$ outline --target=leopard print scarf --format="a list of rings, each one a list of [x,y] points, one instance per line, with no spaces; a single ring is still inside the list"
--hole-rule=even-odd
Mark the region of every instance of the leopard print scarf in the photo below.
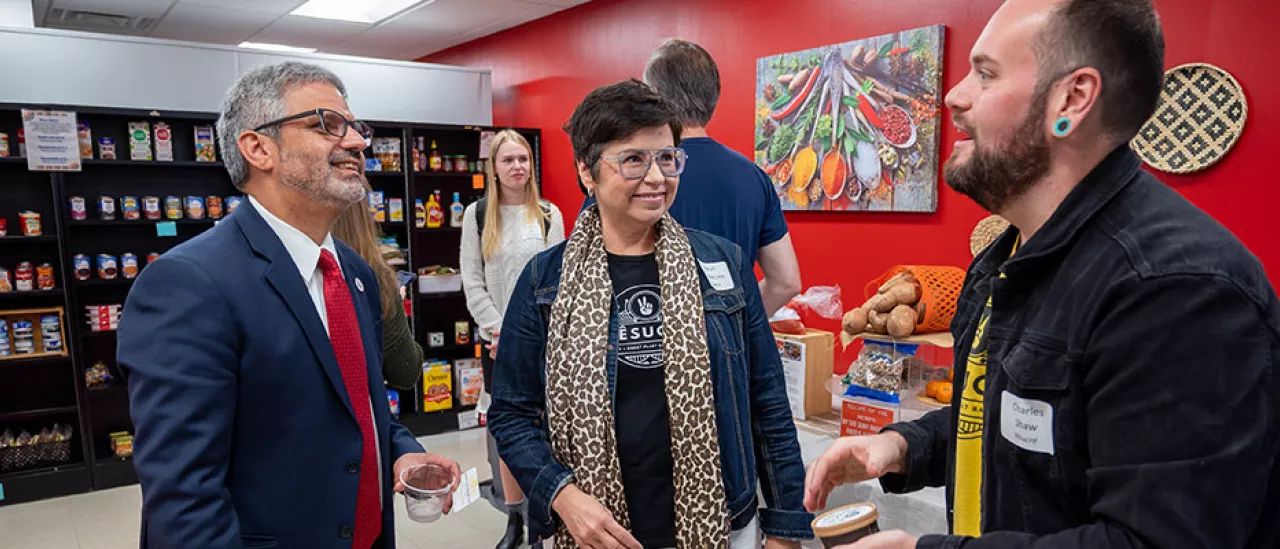
[[[552,448],[557,461],[574,472],[576,486],[602,503],[625,529],[631,530],[617,451],[611,398],[608,389],[606,362],[613,291],[598,209],[594,205],[581,214],[564,252],[563,269],[558,295],[552,307],[547,352],[546,374],[547,410]],[[671,428],[678,549],[727,548],[729,525],[725,501],[702,299],[694,255],[685,230],[666,214],[657,225],[656,253],[660,276],[664,380]],[[571,549],[576,545],[563,523],[557,531],[555,549]]]

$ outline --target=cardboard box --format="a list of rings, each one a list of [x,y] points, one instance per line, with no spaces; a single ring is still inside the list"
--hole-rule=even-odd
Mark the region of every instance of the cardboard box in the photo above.
[[[827,388],[827,384],[832,376],[833,371],[835,335],[833,333],[809,329],[805,335],[797,335],[774,333],[786,380],[788,396],[794,418],[804,420],[810,415],[826,414],[831,411],[831,395]]]
[[[424,364],[423,387],[423,412],[430,412],[453,409],[453,382],[450,362],[440,361],[429,361]]]

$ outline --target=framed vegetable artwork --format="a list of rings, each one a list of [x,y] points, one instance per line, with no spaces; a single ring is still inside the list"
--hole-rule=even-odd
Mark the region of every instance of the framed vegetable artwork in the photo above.
[[[755,162],[769,174],[785,210],[841,211],[935,212],[937,207],[942,58],[945,27],[936,25],[828,46],[762,58],[757,61],[755,132]]]

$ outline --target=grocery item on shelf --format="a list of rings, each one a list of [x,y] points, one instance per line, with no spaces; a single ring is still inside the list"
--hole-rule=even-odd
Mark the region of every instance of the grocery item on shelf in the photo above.
[[[2,293],[14,291],[9,271],[5,267],[0,267],[0,293]]]
[[[213,126],[194,126],[195,148],[195,162],[217,162],[216,148]]]
[[[851,336],[867,332],[902,338],[918,333],[944,331],[948,329],[964,279],[964,271],[956,267],[914,266],[900,266],[893,269],[880,278],[868,285],[867,292],[871,296],[862,305],[846,313],[843,319],[843,331]]]
[[[132,456],[132,446],[133,438],[130,432],[124,431],[109,433],[110,447],[114,455],[118,457],[125,458]]]
[[[116,160],[115,142],[113,138],[109,137],[102,137],[98,139],[99,160]]]
[[[43,263],[36,268],[35,279],[36,277],[36,289],[44,291],[56,289],[56,282],[54,273],[54,269],[50,263]]]
[[[14,286],[17,292],[34,291],[34,268],[30,262],[25,261],[18,264],[14,274]]]
[[[199,196],[188,196],[186,199],[186,213],[188,218],[194,220],[201,220],[205,218],[205,205],[204,198]]]
[[[465,208],[461,201],[459,192],[453,192],[453,201],[450,207],[450,226],[456,228],[462,227],[464,218]]]
[[[167,123],[163,122],[158,122],[154,125],[155,145],[155,160],[169,162],[174,160],[173,150],[172,135],[171,129]]]
[[[143,122],[129,122],[128,124],[130,155],[130,159],[136,161],[151,161],[153,158],[151,144],[151,131],[149,122],[141,121]]]
[[[0,133],[0,158],[10,157],[9,139],[8,135],[4,133]]]
[[[91,305],[83,307],[85,308],[88,326],[92,332],[113,331],[117,329],[122,305],[118,304],[112,304],[108,305]]]
[[[225,203],[226,209],[225,215],[229,215],[235,211],[241,204],[244,198],[240,196],[231,196],[226,199]]]
[[[219,219],[224,216],[223,199],[220,197],[211,195],[206,198],[206,209],[208,218],[213,219]]]
[[[99,278],[106,280],[110,280],[115,279],[118,273],[118,260],[114,255],[106,254],[99,254],[97,257],[97,270]]]
[[[414,204],[414,224],[416,228],[426,228],[427,212],[422,199],[415,199]]]
[[[81,281],[88,280],[91,278],[92,271],[89,259],[84,254],[77,254],[72,257],[73,273],[76,279]]]
[[[77,125],[78,141],[80,154],[82,159],[93,159],[93,142],[91,130],[88,123],[84,121],[79,121]]]
[[[121,264],[120,273],[124,279],[132,279],[136,278],[139,272],[139,266],[137,257],[134,254],[126,252],[121,255]]]
[[[115,220],[116,212],[116,205],[114,197],[104,196],[100,196],[98,201],[99,209],[99,218],[106,221]]]
[[[404,222],[404,213],[403,198],[390,198],[387,207],[388,212],[387,216],[389,221],[393,223],[400,223]]]
[[[444,170],[443,162],[444,163],[443,158],[438,150],[436,141],[432,140],[431,143],[431,152],[429,158],[429,169],[433,172],[440,172]]]
[[[98,361],[84,371],[86,388],[92,390],[98,390],[106,388],[110,383],[113,377],[107,365],[103,361]]]
[[[41,215],[33,211],[25,211],[18,214],[20,223],[19,224],[23,235],[28,237],[33,236],[41,236],[43,233],[42,228]]]
[[[70,216],[72,220],[82,221],[87,219],[87,209],[84,197],[80,196],[73,196],[69,198],[70,210]]]
[[[35,436],[24,430],[15,435],[8,428],[0,435],[0,474],[35,467],[67,463],[70,459],[71,451],[72,427],[55,424],[50,428],[44,428]]]
[[[137,220],[141,219],[141,213],[137,197],[133,196],[123,196],[120,200],[120,205],[123,219],[128,220]]]

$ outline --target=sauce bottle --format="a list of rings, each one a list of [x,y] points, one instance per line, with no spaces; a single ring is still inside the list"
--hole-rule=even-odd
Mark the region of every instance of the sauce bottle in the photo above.
[[[422,199],[415,199],[414,208],[414,224],[416,228],[424,228],[426,225],[427,212]]]
[[[437,148],[437,143],[433,140],[431,143],[431,150],[429,163],[431,172],[439,172],[443,171],[443,159]]]
[[[460,200],[460,192],[453,192],[453,201],[450,208],[451,213],[450,222],[450,226],[456,228],[462,227],[465,210],[465,208]]]
[[[427,205],[427,228],[438,228],[442,226],[444,221],[444,213],[439,202],[439,191],[436,191],[433,195],[429,197]]]

